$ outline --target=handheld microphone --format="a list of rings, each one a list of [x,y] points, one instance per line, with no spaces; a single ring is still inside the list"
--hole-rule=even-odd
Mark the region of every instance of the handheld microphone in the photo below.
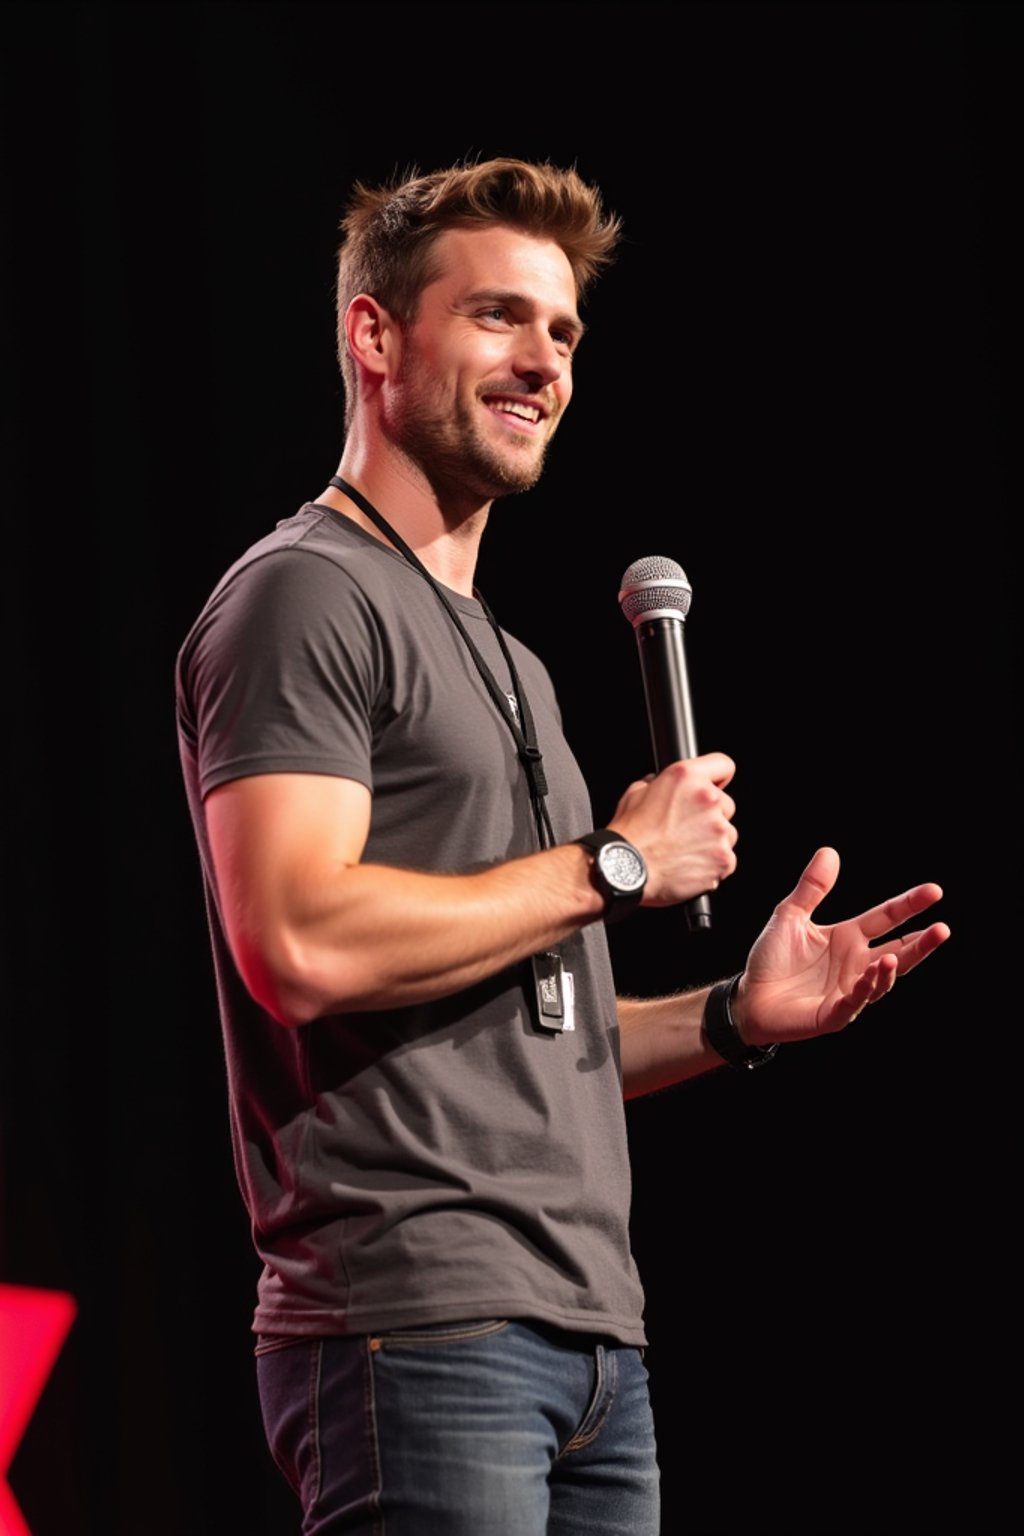
[[[684,624],[692,600],[692,588],[681,566],[671,559],[655,556],[636,560],[624,573],[618,598],[623,613],[635,629],[656,770],[660,772],[670,762],[698,756],[684,646]],[[689,927],[694,932],[711,928],[710,898],[704,893],[684,903]]]

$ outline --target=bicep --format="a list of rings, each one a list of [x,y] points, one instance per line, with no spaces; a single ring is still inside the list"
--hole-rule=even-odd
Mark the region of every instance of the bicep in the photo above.
[[[244,974],[255,950],[271,948],[312,917],[343,872],[360,862],[369,831],[371,803],[369,788],[355,780],[326,775],[274,773],[236,779],[216,788],[206,797],[205,812],[215,881],[228,938]]]

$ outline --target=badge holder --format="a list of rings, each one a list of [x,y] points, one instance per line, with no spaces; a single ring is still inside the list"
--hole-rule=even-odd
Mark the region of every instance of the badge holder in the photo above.
[[[543,1028],[556,1032],[570,1032],[575,1029],[574,1010],[574,974],[565,968],[562,957],[557,951],[546,951],[532,957],[532,964],[538,1021]]]

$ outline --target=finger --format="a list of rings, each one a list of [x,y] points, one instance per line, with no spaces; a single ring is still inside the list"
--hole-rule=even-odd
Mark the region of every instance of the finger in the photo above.
[[[805,868],[795,888],[781,905],[796,907],[809,917],[834,886],[839,873],[839,856],[835,849],[824,847],[817,850]]]
[[[722,788],[731,781],[736,771],[736,765],[733,759],[724,753],[716,752],[701,754],[698,758],[688,759],[689,762],[702,765],[714,783]]]
[[[943,894],[942,888],[934,883],[926,883],[915,887],[868,910],[856,920],[865,937],[871,939],[880,937],[922,912],[939,900]]]
[[[897,962],[897,973],[901,976],[906,974],[937,949],[950,937],[950,928],[944,923],[936,923],[923,930],[904,935],[878,952],[894,954]]]
[[[894,956],[887,952],[871,962],[856,979],[847,992],[834,1003],[819,1023],[819,1028],[824,1031],[833,1032],[839,1031],[855,1020],[863,1010],[886,995],[895,983],[898,972],[898,966]]]

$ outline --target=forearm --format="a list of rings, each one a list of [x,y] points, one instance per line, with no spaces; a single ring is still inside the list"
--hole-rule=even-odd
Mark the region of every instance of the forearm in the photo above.
[[[618,998],[624,1098],[629,1099],[657,1091],[723,1065],[722,1059],[702,1040],[701,1024],[708,987],[652,999]]]
[[[328,1013],[389,1008],[427,1002],[460,991],[557,942],[602,914],[602,901],[591,880],[587,853],[572,843],[466,875],[434,875],[362,863],[336,872],[332,877],[267,892],[257,928],[232,936],[237,961],[251,991],[281,1023],[296,1025]]]
[[[604,899],[594,881],[591,853],[573,842],[466,874],[428,873],[363,862],[370,827],[371,796],[363,783],[329,775],[269,774],[241,777],[211,791],[205,802],[207,828],[222,917],[236,965],[252,996],[285,1025],[301,1024],[326,1014],[414,1005],[454,994],[554,944],[604,914]],[[731,761],[712,755],[630,786],[616,814],[646,857],[649,875],[643,902],[649,905],[671,904],[708,888],[734,865],[731,802],[714,780],[730,774]]]

